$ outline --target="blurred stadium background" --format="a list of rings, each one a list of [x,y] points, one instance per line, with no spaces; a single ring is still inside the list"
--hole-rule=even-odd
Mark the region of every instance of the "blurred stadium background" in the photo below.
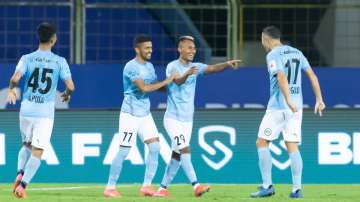
[[[193,160],[201,181],[221,183],[257,183],[260,179],[257,169],[255,142],[258,127],[268,99],[268,80],[265,65],[265,53],[260,42],[261,29],[268,25],[277,25],[283,32],[283,40],[303,51],[318,75],[328,109],[324,118],[318,118],[306,109],[303,124],[304,183],[359,183],[360,147],[360,88],[358,80],[360,76],[360,1],[354,0],[0,0],[0,110],[0,182],[11,182],[14,176],[20,140],[18,125],[18,105],[8,106],[5,101],[9,79],[19,58],[23,55],[37,49],[36,27],[40,22],[47,21],[57,24],[59,40],[53,51],[66,58],[70,64],[77,89],[69,104],[57,102],[58,111],[56,115],[52,144],[46,156],[47,160],[33,182],[87,182],[106,183],[109,160],[116,149],[116,138],[112,139],[117,130],[118,114],[122,99],[122,66],[134,56],[132,42],[136,34],[145,33],[152,36],[154,48],[152,62],[156,65],[159,78],[164,78],[164,68],[167,63],[177,58],[175,43],[177,37],[184,34],[192,35],[196,38],[198,50],[196,60],[211,64],[233,58],[241,58],[244,62],[240,70],[199,79],[195,104],[197,108],[192,142],[194,154]],[[159,182],[169,155],[167,145],[170,141],[162,127],[162,117],[167,95],[153,92],[151,99],[157,125],[163,136],[162,162],[155,180]],[[275,182],[291,183],[289,163],[283,143],[280,139],[272,145]],[[133,169],[119,181],[128,183],[141,182],[145,149],[139,142],[124,170]],[[315,102],[308,80],[303,79],[305,108],[311,108]],[[182,173],[175,181],[185,183],[186,179]],[[53,174],[58,172],[65,172],[61,177]],[[90,168],[91,173],[83,173]],[[279,171],[286,170],[286,174]]]

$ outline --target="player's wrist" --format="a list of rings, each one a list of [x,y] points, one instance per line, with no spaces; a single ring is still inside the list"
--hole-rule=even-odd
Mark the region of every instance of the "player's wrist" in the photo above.
[[[322,98],[316,98],[316,102],[319,103],[324,103]]]
[[[63,93],[64,98],[65,97],[69,97],[70,95],[70,93],[69,92],[65,90]]]

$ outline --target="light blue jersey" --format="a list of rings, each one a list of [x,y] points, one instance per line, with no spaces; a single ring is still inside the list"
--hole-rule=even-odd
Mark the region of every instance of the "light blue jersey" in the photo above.
[[[148,93],[143,93],[133,82],[136,80],[144,80],[144,84],[149,84],[154,82],[158,79],[155,73],[154,66],[149,62],[144,63],[146,64],[141,64],[136,61],[136,59],[133,59],[126,64],[123,71],[123,77],[124,97],[121,109],[122,112],[130,113],[131,115],[139,117],[147,116],[150,112],[150,102]]]
[[[35,52],[22,56],[16,67],[16,72],[20,72],[25,78],[25,82],[23,96],[21,104],[20,113],[21,116],[30,117],[35,117],[54,118],[55,100],[57,85],[59,77],[63,80],[71,80],[71,72],[65,58],[59,56],[49,51],[36,50]]]
[[[281,45],[283,46],[276,47],[269,52],[266,57],[270,81],[270,98],[268,104],[267,109],[290,109],[286,103],[283,95],[279,87],[278,82],[276,75],[279,71],[283,71],[286,74],[289,86],[289,90],[291,98],[291,101],[295,104],[298,109],[302,109],[303,107],[302,86],[301,71],[311,67],[308,61],[301,51],[295,48],[285,45]]]
[[[188,122],[192,122],[193,118],[194,108],[194,102],[196,83],[197,76],[203,74],[208,65],[201,63],[189,63],[186,67],[178,60],[170,62],[167,66],[166,71],[166,76],[169,77],[173,71],[177,71],[181,76],[192,67],[196,66],[199,69],[198,74],[189,76],[186,81],[182,85],[178,85],[174,82],[170,83],[167,87],[168,92],[167,103],[167,108],[165,113],[165,117],[171,118],[179,121]]]

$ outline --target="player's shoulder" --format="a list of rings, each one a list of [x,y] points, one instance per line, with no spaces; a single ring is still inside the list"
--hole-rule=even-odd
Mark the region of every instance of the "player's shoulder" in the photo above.
[[[125,71],[123,72],[133,71],[138,68],[138,64],[135,59],[135,58],[131,60],[126,63],[123,70]]]
[[[51,52],[51,56],[56,64],[61,65],[59,66],[68,65],[66,58]]]
[[[21,56],[21,60],[25,61],[23,62],[28,62],[34,60],[37,56],[37,51],[33,51],[33,52],[26,54],[25,54]]]
[[[131,59],[133,60],[130,60],[126,63],[125,64],[124,68],[128,68],[135,65],[135,59]]]
[[[268,61],[278,56],[279,55],[278,52],[279,51],[277,51],[273,49],[267,53],[266,56],[266,60],[268,60]]]
[[[178,60],[174,60],[168,63],[167,65],[167,69],[168,69],[179,66],[179,60],[177,59]]]
[[[50,52],[50,56],[54,58],[55,60],[65,62],[63,61],[67,62],[66,61],[65,57],[63,57],[52,52]]]
[[[146,67],[147,66],[151,68],[154,69],[154,65],[149,61],[147,61],[146,63]]]
[[[207,66],[207,64],[199,62],[194,62],[190,65],[193,66]]]
[[[300,54],[298,55],[303,55],[302,51],[299,49],[289,45],[286,45],[285,47],[287,50],[292,52],[293,53]]]
[[[266,56],[267,60],[268,60],[279,57],[290,54],[297,54],[302,55],[302,52],[298,49],[294,47],[287,45],[284,45],[277,47],[271,50]]]
[[[282,46],[278,46],[272,49],[267,53],[266,57],[268,60],[271,59],[278,57],[282,54],[280,53],[283,52],[286,47],[283,44]]]
[[[167,66],[174,66],[179,64],[179,60],[177,59],[175,60],[174,60],[170,62],[169,62]]]

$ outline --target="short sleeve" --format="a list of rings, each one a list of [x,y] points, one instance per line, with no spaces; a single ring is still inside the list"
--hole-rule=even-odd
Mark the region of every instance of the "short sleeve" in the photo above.
[[[275,56],[277,55],[270,54],[272,55],[268,55],[266,59],[267,59],[267,67],[270,74],[270,75],[274,75],[278,73],[280,71],[284,71],[283,68],[283,66],[280,59],[277,59],[279,58]]]
[[[19,72],[23,75],[24,75],[27,69],[27,66],[25,56],[22,56],[18,63],[16,67],[15,72]]]
[[[307,70],[306,69],[311,67],[306,57],[302,54],[300,55],[302,55],[301,60],[301,67],[303,70]]]
[[[70,80],[71,78],[71,72],[68,64],[66,60],[63,57],[61,64],[60,74],[60,78],[65,81],[66,80]]]
[[[196,66],[198,69],[198,73],[199,75],[203,75],[204,74],[206,69],[208,66],[207,64],[199,63],[194,63],[193,66]]]
[[[174,66],[172,63],[169,63],[166,68],[166,77],[171,77],[169,76],[173,73],[172,72],[176,70],[175,64]]]
[[[151,78],[152,82],[154,82],[158,81],[157,75],[154,67],[153,64],[149,63],[151,68],[151,76],[152,80]]]
[[[136,80],[142,79],[144,78],[141,78],[140,72],[138,68],[135,67],[137,66],[128,66],[130,67],[124,69],[126,69],[125,75],[126,73],[126,75],[132,82]],[[127,65],[129,65],[128,63]]]

